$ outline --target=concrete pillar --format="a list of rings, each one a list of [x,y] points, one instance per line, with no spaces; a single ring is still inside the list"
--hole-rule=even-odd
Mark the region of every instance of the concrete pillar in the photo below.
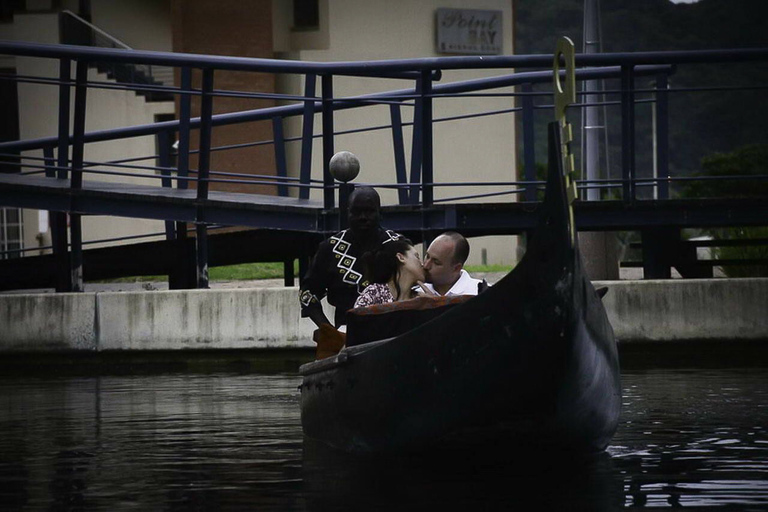
[[[620,244],[614,232],[579,232],[579,245],[587,274],[591,280],[619,280],[619,262],[621,255],[621,249]]]

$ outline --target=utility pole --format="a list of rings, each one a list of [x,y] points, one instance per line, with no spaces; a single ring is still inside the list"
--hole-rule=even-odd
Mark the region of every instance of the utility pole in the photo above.
[[[583,177],[587,180],[587,188],[582,197],[590,201],[601,200],[601,188],[595,187],[595,181],[604,176],[601,170],[601,162],[606,176],[608,171],[607,117],[604,106],[593,105],[582,107],[582,123],[581,140]],[[584,232],[579,234],[581,248],[587,273],[594,280],[614,280],[619,279],[618,246],[615,234],[611,232]],[[600,0],[584,0],[583,37],[583,54],[602,53],[602,36],[600,14]],[[583,103],[588,105],[601,102],[603,87],[602,80],[588,80],[583,83]],[[604,148],[601,160],[600,143],[601,133],[604,139]]]
[[[590,182],[600,178],[600,135],[607,139],[607,119],[604,106],[587,106],[583,108],[582,123],[582,167],[584,171],[584,178]],[[602,36],[600,14],[600,0],[584,0],[583,34],[583,54],[594,54],[602,52]],[[589,104],[601,102],[603,85],[601,80],[594,79],[583,82],[583,102]],[[585,195],[587,200],[600,200],[600,188],[588,188]],[[607,140],[605,144],[603,163],[605,170],[608,166],[607,155]]]

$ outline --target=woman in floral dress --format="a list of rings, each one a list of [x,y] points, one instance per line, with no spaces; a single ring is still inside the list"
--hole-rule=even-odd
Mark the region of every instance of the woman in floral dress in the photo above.
[[[423,285],[424,273],[421,261],[418,253],[410,240],[402,238],[398,240],[387,241],[381,245],[379,249],[372,254],[366,254],[371,285],[367,286],[356,300],[354,308],[405,300],[412,298],[412,288],[416,285]]]

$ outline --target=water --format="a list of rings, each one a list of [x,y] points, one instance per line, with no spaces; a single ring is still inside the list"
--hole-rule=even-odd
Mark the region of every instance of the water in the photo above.
[[[477,509],[572,510],[607,510],[682,506],[702,510],[768,510],[768,369],[636,370],[623,372],[624,406],[620,427],[606,455],[582,462],[553,453],[522,459],[513,454],[489,452],[475,455],[446,453],[432,458],[368,459],[341,455],[302,439],[297,386],[301,380],[294,375],[177,375],[0,379],[0,510],[404,510],[438,507]]]

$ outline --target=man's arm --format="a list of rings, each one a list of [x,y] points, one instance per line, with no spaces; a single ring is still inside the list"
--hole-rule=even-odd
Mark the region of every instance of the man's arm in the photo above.
[[[299,298],[301,305],[301,316],[309,318],[319,327],[324,324],[329,324],[333,326],[332,322],[326,316],[322,308],[321,301],[326,295],[328,288],[327,275],[328,255],[329,249],[325,243],[321,243],[316,254],[312,260],[302,282]]]

